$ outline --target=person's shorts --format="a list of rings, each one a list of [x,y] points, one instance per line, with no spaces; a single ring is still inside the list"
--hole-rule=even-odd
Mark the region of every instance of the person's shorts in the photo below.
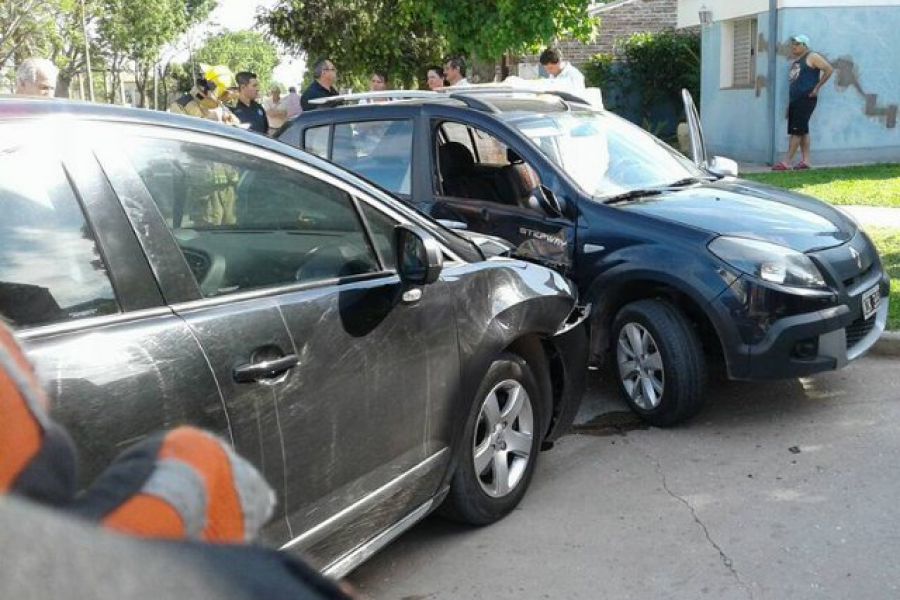
[[[817,97],[802,97],[790,102],[788,109],[788,128],[787,130],[789,135],[805,135],[809,133],[809,120],[817,104]]]

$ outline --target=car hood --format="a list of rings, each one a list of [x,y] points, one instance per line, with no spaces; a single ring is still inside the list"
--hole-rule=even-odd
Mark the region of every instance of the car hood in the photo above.
[[[708,231],[713,234],[737,236],[762,240],[786,246],[798,251],[804,252],[836,246],[849,241],[855,233],[857,227],[846,215],[821,201],[782,189],[737,179],[717,181],[682,189],[676,189],[647,197],[639,201],[618,206],[629,212],[649,215]]]

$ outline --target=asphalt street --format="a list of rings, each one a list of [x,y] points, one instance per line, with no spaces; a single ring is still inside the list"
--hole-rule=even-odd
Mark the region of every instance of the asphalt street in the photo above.
[[[711,382],[707,407],[689,424],[673,429],[642,428],[596,372],[575,431],[542,456],[530,489],[519,508],[502,521],[484,529],[467,528],[432,517],[422,522],[348,577],[365,598],[402,600],[542,598],[689,599],[880,599],[900,597],[900,359],[868,357],[843,370],[804,379],[765,383]]]

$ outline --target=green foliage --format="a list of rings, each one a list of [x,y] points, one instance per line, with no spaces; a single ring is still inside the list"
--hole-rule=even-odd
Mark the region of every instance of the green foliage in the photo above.
[[[204,44],[195,55],[196,62],[214,65],[227,65],[235,74],[241,71],[252,71],[258,75],[261,91],[266,92],[272,79],[272,72],[279,62],[276,46],[262,34],[254,31],[226,31],[208,38]]]
[[[640,93],[643,115],[648,115],[651,107],[661,102],[670,103],[677,108],[681,106],[681,88],[687,88],[696,100],[700,99],[700,34],[665,31],[658,33],[636,33],[623,42],[622,50],[627,67],[629,84]]]
[[[538,0],[417,0],[421,10],[432,19],[437,30],[445,36],[451,49],[486,59],[499,59],[506,51],[517,54],[532,53],[561,36],[587,41],[595,31],[596,21],[589,17],[587,11],[590,0],[557,0],[553,2]]]
[[[58,0],[2,0],[0,4],[0,65],[4,65],[11,58],[17,65],[20,61],[33,56],[45,56],[49,47],[49,42],[55,27],[55,17],[61,9],[62,2]]]
[[[560,0],[550,3],[545,0],[280,0],[273,8],[262,12],[258,18],[272,36],[290,48],[305,51],[311,64],[321,57],[329,57],[337,66],[343,87],[353,79],[362,80],[374,69],[387,69],[395,86],[415,84],[426,65],[440,63],[449,51],[489,61],[497,60],[506,52],[519,53],[532,52],[560,37],[567,36],[585,40],[593,34],[595,23],[587,14],[588,0]]]
[[[307,53],[310,68],[317,59],[328,58],[335,62],[340,80],[339,86],[344,88],[351,80],[364,81],[373,69],[386,70],[395,85],[412,84],[415,80],[417,69],[424,64],[439,62],[446,50],[444,39],[433,33],[430,21],[426,19],[415,0],[280,0],[273,8],[260,14],[259,22],[266,27],[272,36],[289,48]]]
[[[618,80],[618,74],[615,68],[615,63],[616,59],[614,55],[609,53],[598,53],[591,57],[582,67],[582,71],[585,77],[585,84],[590,87],[598,87],[602,88],[607,87],[614,83]]]

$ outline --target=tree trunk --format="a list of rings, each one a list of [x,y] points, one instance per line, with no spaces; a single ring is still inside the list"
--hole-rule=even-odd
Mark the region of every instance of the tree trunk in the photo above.
[[[56,98],[70,98],[70,90],[72,77],[69,73],[59,72],[57,79],[57,83],[55,93]]]

